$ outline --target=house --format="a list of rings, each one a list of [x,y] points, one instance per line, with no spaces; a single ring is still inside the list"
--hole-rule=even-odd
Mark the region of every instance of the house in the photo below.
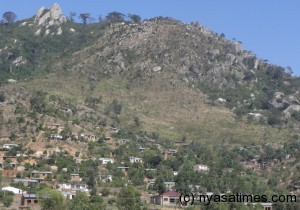
[[[13,187],[9,187],[11,186],[7,187],[3,187],[2,190],[3,191],[8,191],[14,193],[16,195],[20,195],[24,193],[25,193],[27,192],[20,189]]]
[[[58,133],[60,133],[64,128],[65,127],[61,124],[57,123],[46,123],[46,128],[53,130],[57,129]]]
[[[164,182],[165,187],[167,190],[171,190],[174,189],[175,186],[175,182],[171,181],[169,182]]]
[[[31,207],[33,206],[37,206],[38,204],[38,199],[36,194],[23,194],[21,198],[21,206]]]
[[[5,177],[16,177],[18,172],[17,171],[16,169],[11,169],[5,170],[6,169],[2,170],[2,176]]]
[[[84,160],[81,158],[75,158],[76,165],[77,164],[82,164],[80,163]]]
[[[139,151],[142,152],[146,151],[145,150],[145,148],[143,147],[139,147]]]
[[[45,154],[44,153],[45,150],[37,150],[35,153],[35,157],[40,158],[42,156],[47,155]]]
[[[137,157],[129,157],[129,161],[132,163],[142,163],[142,159]]]
[[[70,178],[71,182],[78,182],[82,181],[82,178],[79,177],[81,176],[77,173],[72,173],[71,175],[70,173]]]
[[[263,210],[273,210],[272,206],[274,205],[271,203],[259,203],[263,206]]]
[[[178,152],[177,151],[176,149],[169,149],[163,152],[163,154],[164,158],[167,159],[169,155],[174,155]]]
[[[30,179],[37,181],[39,183],[43,182],[44,180],[44,178],[39,178],[33,177]]]
[[[105,139],[105,141],[110,141],[112,138],[108,136],[106,136]]]
[[[120,142],[120,144],[124,144],[129,142],[131,140],[127,139],[121,139]]]
[[[8,149],[9,150],[15,147],[18,147],[20,145],[16,144],[4,144],[3,147],[3,149]]]
[[[64,198],[70,200],[72,200],[76,195],[76,193],[72,192],[60,191]]]
[[[63,136],[59,134],[51,134],[50,137],[52,139],[58,139],[62,140],[63,138]]]
[[[129,167],[119,166],[121,167],[116,167],[119,169],[124,172],[128,171]]]
[[[31,179],[33,177],[40,178],[44,178],[44,179],[48,177],[51,178],[52,176],[52,172],[50,171],[32,171],[30,175]]]
[[[100,158],[98,159],[100,162],[101,163],[104,165],[105,165],[110,162],[110,163],[114,163],[114,159],[112,158]]]
[[[8,162],[17,162],[17,156],[3,156],[2,159],[3,161],[8,160],[10,161]]]
[[[300,193],[300,185],[293,185],[292,188],[293,192],[296,193]]]
[[[38,184],[38,180],[26,179],[13,179],[12,182],[17,184],[21,184],[27,187],[28,186],[36,186]]]
[[[99,176],[99,180],[101,180],[103,182],[111,182],[112,180],[112,175],[108,175],[100,174]]]
[[[163,195],[159,195],[151,196],[150,199],[150,203],[159,205],[164,206],[172,207],[179,206],[177,207],[181,206],[179,199],[181,194],[177,192],[174,192],[170,191],[168,192],[161,194]]]
[[[62,153],[65,151],[58,148],[50,148],[48,149],[47,150],[47,155],[48,157],[54,154]]]
[[[205,172],[209,171],[209,167],[207,165],[197,164],[196,166],[195,164],[193,168],[194,170],[195,171],[201,172]]]
[[[173,144],[177,147],[183,146],[184,147],[190,145],[182,141],[178,141]]]
[[[83,184],[67,183],[60,183],[62,184],[58,184],[57,187],[60,191],[75,191],[88,192],[88,186],[87,184]]]
[[[0,168],[4,168],[5,170],[5,168],[9,169],[13,170],[12,169],[16,168],[18,164],[15,162],[0,162]]]
[[[170,149],[165,152],[168,154],[176,154],[177,152],[177,150],[175,149]]]
[[[89,141],[96,142],[98,140],[96,135],[92,134],[87,134],[85,137],[86,140]]]

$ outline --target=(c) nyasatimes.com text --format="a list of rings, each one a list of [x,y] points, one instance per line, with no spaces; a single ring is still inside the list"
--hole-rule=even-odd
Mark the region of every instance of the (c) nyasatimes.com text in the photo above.
[[[284,203],[282,202],[292,203],[297,202],[297,196],[295,195],[271,195],[273,196],[269,197],[266,195],[247,195],[239,193],[233,194],[227,195],[229,194],[213,195],[200,195],[196,197],[191,193],[189,194],[184,194],[182,193],[180,197],[180,202],[183,203],[188,203],[192,205],[195,201],[196,201],[207,204],[208,205],[212,203],[210,202],[217,202],[215,203],[225,202],[234,203],[238,202],[245,203],[265,203],[270,202],[274,203],[279,202]]]

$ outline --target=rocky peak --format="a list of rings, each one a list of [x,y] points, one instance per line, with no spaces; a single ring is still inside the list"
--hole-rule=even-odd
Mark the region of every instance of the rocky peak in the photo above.
[[[35,25],[36,25],[39,27],[45,27],[45,29],[48,29],[50,26],[55,25],[59,26],[60,25],[65,22],[66,22],[66,17],[64,16],[60,7],[57,3],[55,3],[48,9],[44,8],[46,7],[41,7],[37,12],[34,21]],[[40,28],[36,31],[35,35],[40,35],[41,31],[41,28]],[[60,29],[56,34],[60,35]],[[50,33],[48,31],[48,33],[46,35]]]

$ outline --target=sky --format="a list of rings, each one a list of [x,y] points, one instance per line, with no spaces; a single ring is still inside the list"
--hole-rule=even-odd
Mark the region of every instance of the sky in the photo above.
[[[90,13],[92,17],[98,19],[99,14],[104,18],[109,12],[116,11],[125,14],[135,14],[140,15],[142,19],[152,18],[157,16],[172,17],[185,23],[198,22],[218,33],[224,33],[227,39],[235,39],[242,42],[245,50],[250,50],[260,58],[268,60],[270,63],[285,67],[289,66],[297,76],[300,76],[300,9],[300,0],[237,0],[58,0],[54,1],[48,0],[0,0],[0,15],[7,11],[12,11],[17,14],[19,20],[25,19],[33,16],[42,5],[48,8],[56,1],[61,7],[64,15],[68,16],[70,12],[83,13]]]

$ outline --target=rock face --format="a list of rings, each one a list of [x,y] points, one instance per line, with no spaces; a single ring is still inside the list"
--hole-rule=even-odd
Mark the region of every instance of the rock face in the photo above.
[[[286,118],[287,116],[287,118],[291,117],[292,114],[296,112],[300,112],[300,105],[290,105],[288,108],[283,111],[283,112]]]
[[[256,122],[262,122],[266,123],[266,119],[262,114],[258,113],[248,113],[248,119],[251,119]]]
[[[16,58],[13,62],[14,65],[16,66],[20,66],[24,64],[26,64],[27,61],[25,59],[24,60],[22,56],[20,56]]]
[[[40,35],[41,33],[37,31],[40,31],[44,26],[47,30],[50,26],[56,25],[58,26],[66,22],[66,17],[64,16],[60,7],[57,3],[54,3],[49,10],[44,7],[41,7],[37,12],[34,21],[35,25],[36,25],[40,28],[36,31],[35,35]],[[50,30],[47,34],[44,35],[46,35],[50,34]],[[61,33],[57,33],[57,34],[61,34],[62,32]]]

